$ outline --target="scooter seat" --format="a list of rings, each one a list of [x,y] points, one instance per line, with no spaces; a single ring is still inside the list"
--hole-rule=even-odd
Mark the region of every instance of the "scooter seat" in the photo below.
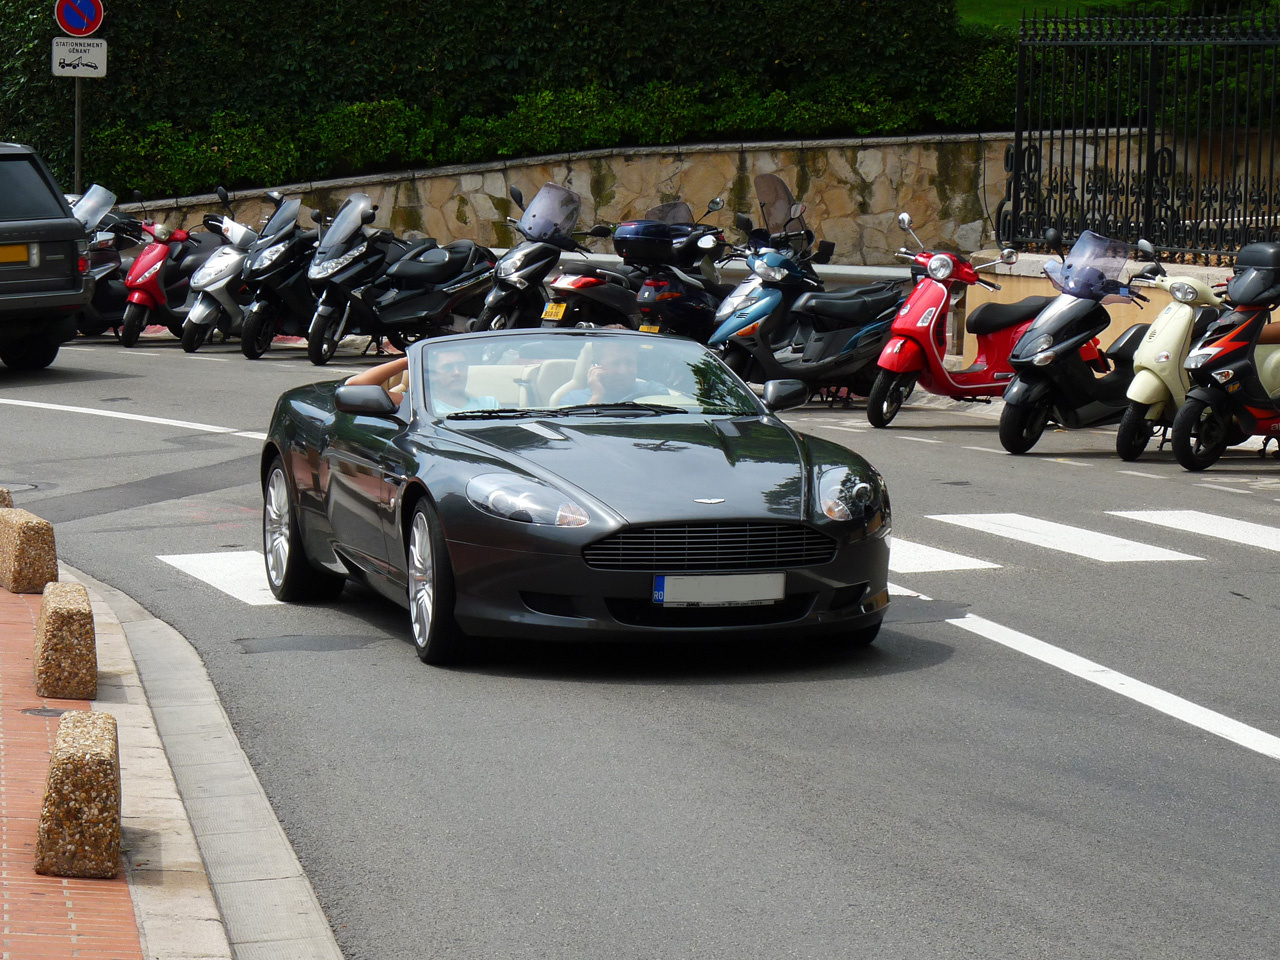
[[[878,283],[869,286],[831,292],[811,293],[800,298],[796,304],[795,310],[841,325],[849,325],[866,322],[896,305],[900,298],[897,284]]]
[[[965,327],[968,333],[978,335],[994,333],[1034,318],[1040,312],[1055,298],[1047,296],[1032,296],[1013,303],[1000,303],[990,302],[979,305],[967,317]]]
[[[424,286],[443,283],[459,275],[474,257],[475,245],[472,241],[462,240],[444,246],[428,249],[414,257],[404,257],[387,269],[386,276],[399,285]]]
[[[578,276],[597,276],[610,282],[615,282],[634,290],[639,290],[646,275],[645,271],[623,264],[602,266],[586,262],[571,262],[560,265],[560,272],[565,275]]]

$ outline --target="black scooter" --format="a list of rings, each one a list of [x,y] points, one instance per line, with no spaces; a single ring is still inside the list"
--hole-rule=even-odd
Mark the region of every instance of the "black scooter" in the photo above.
[[[318,240],[318,229],[303,230],[298,221],[301,199],[286,200],[275,190],[266,194],[276,206],[276,210],[248,251],[241,277],[253,293],[253,300],[245,310],[241,341],[242,354],[249,359],[257,359],[264,355],[277,335],[301,336],[305,334],[316,307],[316,299],[307,280],[307,273]],[[321,218],[318,210],[311,213],[317,224]]]
[[[1085,230],[1064,258],[1060,234],[1052,229],[1046,231],[1046,243],[1062,262],[1045,264],[1045,274],[1061,293],[1042,310],[1017,343],[1009,359],[1015,374],[1005,391],[999,429],[1000,442],[1009,453],[1022,454],[1033,448],[1050,420],[1068,429],[1118,422],[1128,405],[1127,389],[1134,375],[1133,356],[1150,324],[1136,324],[1125,330],[1105,352],[1098,348],[1097,337],[1111,325],[1104,303],[1149,300],[1119,279],[1134,251],[1130,245]],[[1144,240],[1139,249],[1155,251]]]

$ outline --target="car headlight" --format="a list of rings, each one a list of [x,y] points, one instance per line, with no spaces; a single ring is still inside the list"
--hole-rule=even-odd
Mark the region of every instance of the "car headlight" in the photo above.
[[[156,275],[163,265],[165,261],[163,259],[159,260],[139,276],[136,282],[140,283],[148,280]]]
[[[329,259],[319,263],[314,262],[308,270],[308,279],[322,279],[330,276],[363,254],[367,248],[367,243],[361,243],[340,257]]]
[[[282,256],[289,246],[289,241],[285,241],[270,247],[258,255],[253,267],[256,270],[262,270],[269,266]]]
[[[1184,282],[1175,282],[1170,284],[1169,291],[1172,297],[1179,302],[1188,303],[1195,301],[1197,298],[1197,293],[1195,287],[1188,283]]]
[[[573,527],[586,525],[590,520],[586,510],[556,488],[532,479],[511,474],[485,474],[469,479],[466,488],[467,498],[478,508],[493,515],[518,522]]]
[[[851,520],[856,515],[861,513],[874,497],[874,487],[847,467],[838,467],[826,470],[819,476],[818,489],[818,499],[820,508],[825,516],[833,520],[842,521]]]
[[[940,281],[947,279],[953,271],[954,265],[953,259],[945,254],[936,254],[929,260],[926,270],[933,279]]]
[[[787,275],[787,270],[783,267],[779,265],[770,265],[762,258],[757,258],[752,265],[753,272],[763,280],[768,281],[777,282],[783,280]]]

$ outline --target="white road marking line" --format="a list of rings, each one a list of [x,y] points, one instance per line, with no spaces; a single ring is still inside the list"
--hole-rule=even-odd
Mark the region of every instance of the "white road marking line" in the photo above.
[[[899,435],[895,438],[902,440],[934,444],[941,444],[943,441],[927,438]]]
[[[96,348],[80,346],[72,346],[62,345],[59,350],[73,351],[96,352]]]
[[[117,411],[12,399],[0,398],[0,404],[26,407],[61,412],[73,413],[189,429],[203,432],[223,434],[234,434],[238,431],[234,428],[173,419],[154,417]]]
[[[240,431],[233,434],[234,436],[264,441],[269,437],[266,433],[247,431]]]
[[[934,515],[929,518],[1058,551],[1068,553],[1106,563],[1197,560],[1201,558],[1080,528],[1017,514]]]
[[[907,541],[894,537],[891,542],[889,568],[894,573],[917,573],[977,569],[998,569],[1000,565],[975,558]]]
[[[946,621],[967,631],[996,642],[1210,733],[1228,740],[1273,759],[1280,759],[1280,739],[1255,728],[1042,641],[971,614]]]
[[[888,591],[891,596],[895,596],[914,597],[928,602],[931,598],[917,592],[890,582],[887,585]]]
[[[188,355],[186,359],[214,362],[229,362],[229,358],[215,357],[206,356]]]
[[[255,551],[157,556],[158,559],[186,573],[247,604],[256,606],[281,604],[270,592],[266,577],[263,554]]]
[[[1090,464],[1063,458],[1052,458],[1053,462],[1055,462],[1074,466],[1087,467],[1092,465]]]
[[[850,432],[866,432],[866,428],[860,428],[837,425],[823,424],[825,425],[821,425],[823,429],[829,429]]]
[[[1166,479],[1163,476],[1131,470],[1116,470],[1117,473],[1149,479],[1160,480]]]
[[[1157,511],[1110,511],[1113,515],[1251,546],[1280,553],[1280,528],[1194,511]]]
[[[1000,454],[1004,454],[1007,451],[977,446],[964,446],[963,449],[981,452]]]
[[[1249,495],[1250,491],[1243,490],[1212,483],[1196,483],[1192,485],[1204,488],[1237,494]]]

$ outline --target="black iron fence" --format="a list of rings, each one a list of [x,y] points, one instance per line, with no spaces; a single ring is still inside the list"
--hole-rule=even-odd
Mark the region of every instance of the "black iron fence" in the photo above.
[[[1276,88],[1280,78],[1280,17],[1270,3],[1264,10],[1227,15],[1148,18],[1034,18],[1022,24],[1017,67],[1018,104],[1014,144],[1006,154],[1007,186],[997,219],[1001,241],[1022,244],[1042,242],[1047,228],[1056,227],[1069,241],[1086,229],[1132,242],[1143,236],[1165,250],[1188,259],[1209,259],[1234,252],[1247,242],[1280,238],[1280,176],[1277,172]]]

